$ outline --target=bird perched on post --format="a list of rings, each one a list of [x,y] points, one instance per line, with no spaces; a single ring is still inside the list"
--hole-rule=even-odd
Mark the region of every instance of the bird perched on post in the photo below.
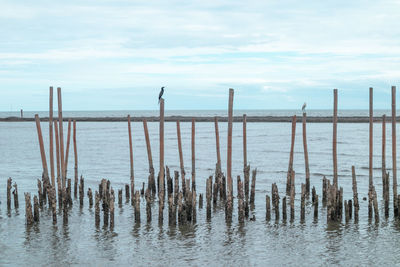
[[[306,103],[305,101],[302,107],[302,111],[305,112],[306,104]]]
[[[161,90],[159,94],[159,102],[157,103],[160,103],[160,101],[163,95],[164,91],[164,88],[166,87],[161,87]]]

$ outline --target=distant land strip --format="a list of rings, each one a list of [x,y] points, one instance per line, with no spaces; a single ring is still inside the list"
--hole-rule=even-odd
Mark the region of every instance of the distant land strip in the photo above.
[[[64,117],[62,121],[75,120],[78,122],[122,122],[127,121],[127,117]],[[292,122],[292,116],[247,116],[247,122]],[[196,116],[195,117],[189,116],[165,116],[165,122],[174,122],[178,120],[182,122],[190,122],[194,118],[196,122],[214,122],[214,117]],[[369,117],[363,116],[356,117],[352,116],[346,117],[338,117],[338,123],[369,123]],[[307,122],[314,123],[329,123],[334,120],[331,116],[311,116],[307,118]],[[0,122],[31,122],[36,119],[33,118],[6,117],[8,118],[0,118]],[[145,119],[149,122],[155,122],[159,121],[159,116],[139,116],[137,117],[131,117],[131,121],[140,122]],[[234,122],[242,122],[243,118],[242,116],[233,116]],[[217,116],[219,122],[227,122],[228,118]],[[374,117],[374,122],[382,122],[382,117]],[[302,122],[302,116],[297,116],[297,122]],[[386,117],[386,121],[387,123],[391,122],[391,117]],[[43,117],[40,121],[48,121],[48,117]],[[400,122],[400,116],[396,117],[396,121]],[[58,118],[52,118],[55,120]]]

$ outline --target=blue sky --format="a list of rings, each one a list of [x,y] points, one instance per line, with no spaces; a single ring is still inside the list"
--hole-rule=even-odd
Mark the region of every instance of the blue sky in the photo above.
[[[0,1],[0,110],[46,110],[48,106],[48,89],[50,85],[63,87],[64,110],[157,109],[157,98],[160,86],[166,86],[166,109],[226,109],[229,87],[235,88],[235,109],[283,109],[300,108],[305,100],[310,109],[332,108],[332,88],[339,88],[339,108],[368,108],[368,87],[374,87],[375,108],[390,108],[390,85],[400,85],[400,1],[234,1],[230,0],[174,1],[73,1]]]

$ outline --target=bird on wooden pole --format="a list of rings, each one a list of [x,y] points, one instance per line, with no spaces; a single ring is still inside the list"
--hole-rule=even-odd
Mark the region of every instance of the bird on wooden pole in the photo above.
[[[164,85],[162,88],[161,86],[161,90],[159,94],[159,99],[158,103],[160,104],[160,101],[164,93],[164,87],[165,89]]]
[[[302,107],[303,114],[305,112],[306,104],[306,103],[305,101]]]

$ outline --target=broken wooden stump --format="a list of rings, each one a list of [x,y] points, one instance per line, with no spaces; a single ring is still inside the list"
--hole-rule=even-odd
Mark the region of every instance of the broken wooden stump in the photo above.
[[[34,203],[34,209],[33,220],[36,222],[40,221],[39,220],[39,206],[38,197],[35,195],[33,199]]]
[[[29,193],[25,193],[25,209],[26,219],[26,223],[28,226],[33,224],[32,203],[31,205],[31,194]]]

